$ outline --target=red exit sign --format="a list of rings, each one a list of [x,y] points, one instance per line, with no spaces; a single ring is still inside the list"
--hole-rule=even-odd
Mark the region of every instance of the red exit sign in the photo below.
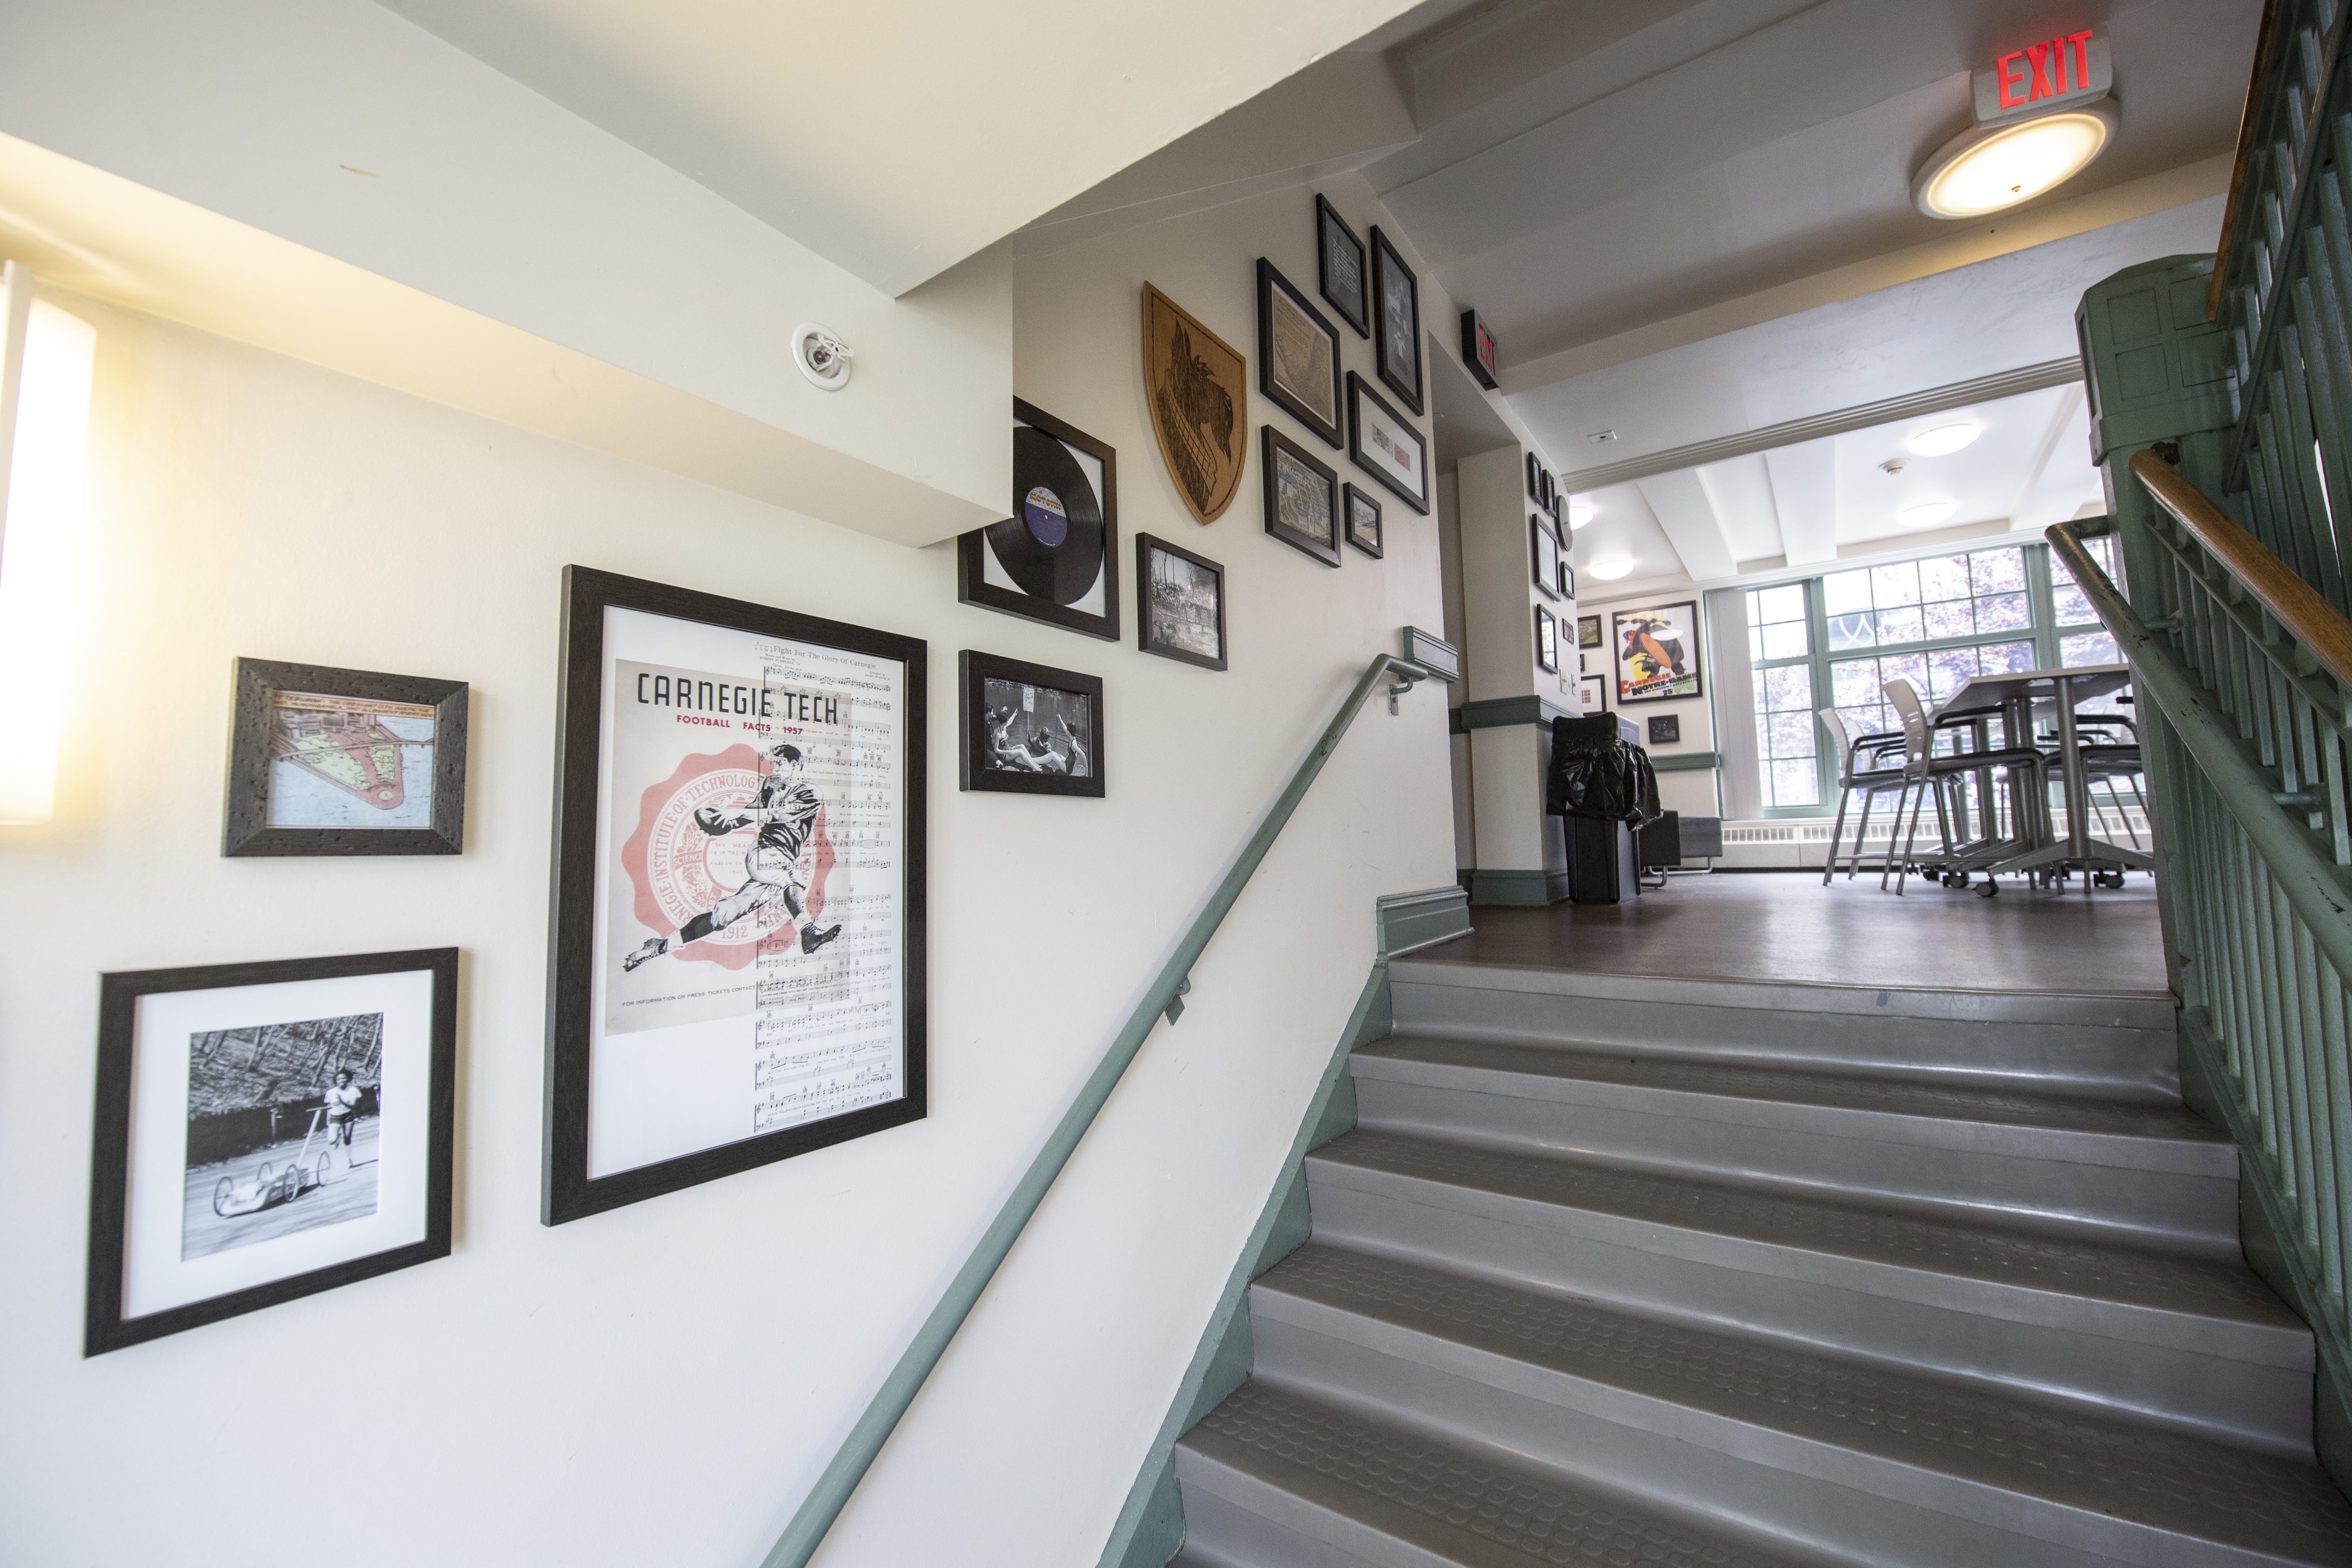
[[[2030,42],[1997,56],[1990,67],[1977,68],[1972,77],[1975,119],[1979,126],[2007,123],[2105,96],[2112,88],[2112,67],[2105,29],[2096,26]]]

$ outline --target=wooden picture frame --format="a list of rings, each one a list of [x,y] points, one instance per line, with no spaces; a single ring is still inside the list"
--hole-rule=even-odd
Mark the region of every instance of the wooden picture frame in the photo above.
[[[1537,590],[1548,598],[1559,598],[1560,551],[1559,542],[1552,532],[1549,519],[1539,512],[1529,514],[1531,576]]]
[[[446,948],[101,974],[82,1354],[94,1356],[436,1259],[451,1252],[458,953]]]
[[[1263,256],[1256,261],[1259,387],[1262,394],[1302,423],[1330,447],[1341,447],[1341,341],[1330,321]]]
[[[1117,454],[1115,447],[1017,397],[1013,404],[1013,435],[1016,456],[1010,511],[1003,521],[961,534],[957,541],[959,602],[1116,642],[1120,637]],[[1042,573],[1035,558],[1004,559],[1016,550],[1028,558],[1052,548],[1036,536],[1027,520],[1039,504],[1050,509],[1034,514],[1066,527],[1074,497],[1033,498],[1023,483],[1022,456],[1028,442],[1057,443],[1072,471],[1093,489],[1101,519],[1101,558],[1097,574],[1079,595],[1066,602],[1049,591],[1055,573],[1049,558]]]
[[[1371,335],[1368,298],[1368,254],[1363,241],[1338,213],[1327,198],[1318,193],[1316,198],[1318,266],[1318,292],[1344,321],[1365,339]]]
[[[1538,669],[1548,673],[1559,673],[1559,664],[1558,622],[1551,613],[1541,605],[1534,606],[1536,649],[1536,660]]]
[[[1145,532],[1137,534],[1137,619],[1139,650],[1215,671],[1229,668],[1224,568],[1221,563]],[[1201,604],[1202,585],[1213,584],[1213,610]]]
[[[1356,372],[1348,374],[1349,440],[1348,452],[1351,461],[1418,513],[1427,515],[1430,510],[1428,445],[1426,437]]]
[[[222,847],[224,857],[457,855],[463,848],[469,688],[462,681],[241,658],[233,664],[233,699]]]
[[[1106,776],[1103,750],[1104,684],[1099,677],[966,649],[959,654],[960,734],[960,788],[966,791],[1105,798]],[[1076,700],[1039,701],[1043,697]]]
[[[1687,600],[1613,611],[1611,632],[1617,705],[1697,698],[1704,694],[1696,600]]]
[[[1371,226],[1371,282],[1376,330],[1373,334],[1376,374],[1415,416],[1423,415],[1423,340],[1417,277],[1394,244],[1378,226]]]
[[[541,1222],[559,1225],[922,1119],[927,1108],[926,643],[914,637],[574,565],[563,571]],[[740,1052],[740,1079],[664,1065]],[[709,840],[748,835],[740,862],[706,852]]]
[[[1342,510],[1346,541],[1352,547],[1375,559],[1385,556],[1381,502],[1350,480],[1342,486]]]
[[[1262,426],[1262,477],[1264,531],[1326,565],[1340,566],[1339,544],[1342,526],[1339,478],[1335,469],[1271,425]]]

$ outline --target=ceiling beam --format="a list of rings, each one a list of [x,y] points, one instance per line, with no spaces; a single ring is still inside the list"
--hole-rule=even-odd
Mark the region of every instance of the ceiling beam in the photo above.
[[[1738,570],[1737,556],[1706,487],[1695,471],[1681,470],[1643,478],[1638,488],[1679,557],[1686,574],[1695,580],[1730,574]]]
[[[1786,565],[1792,567],[1832,562],[1837,556],[1834,444],[1828,439],[1775,448],[1762,455],[1769,474],[1779,514]]]

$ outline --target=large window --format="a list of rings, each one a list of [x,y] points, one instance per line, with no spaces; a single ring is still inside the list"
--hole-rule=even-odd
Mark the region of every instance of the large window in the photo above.
[[[2017,544],[1839,572],[1747,593],[1762,805],[1769,815],[1816,815],[1833,805],[1840,763],[1817,712],[1833,706],[1850,736],[1895,731],[1901,727],[1882,689],[1888,679],[1906,679],[1930,709],[1948,700],[1973,675],[2116,662],[2116,647],[2065,566],[2042,544]],[[2104,570],[2120,575],[2110,538],[2086,542]],[[2112,698],[2088,706],[2112,708]]]

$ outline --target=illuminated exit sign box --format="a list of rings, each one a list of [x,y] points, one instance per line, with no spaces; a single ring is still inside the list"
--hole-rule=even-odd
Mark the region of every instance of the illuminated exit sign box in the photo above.
[[[2025,40],[1972,73],[1975,121],[1979,126],[2000,125],[2031,118],[2053,110],[2105,98],[2112,87],[2112,65],[2105,31],[2096,26],[2038,40]]]

